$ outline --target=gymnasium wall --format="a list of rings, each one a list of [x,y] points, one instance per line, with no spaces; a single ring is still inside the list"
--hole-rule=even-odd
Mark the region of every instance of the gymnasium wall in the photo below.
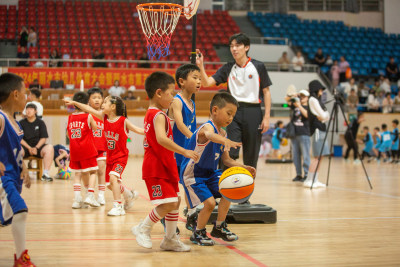
[[[260,61],[267,62],[277,62],[281,56],[283,52],[287,52],[288,54],[288,58],[291,59],[294,55],[293,51],[292,50],[289,46],[285,45],[275,45],[255,44],[251,44],[249,52],[249,56],[254,58]]]
[[[400,34],[400,13],[399,15],[400,9],[400,1],[396,0],[384,0],[384,31],[387,33],[391,33]]]

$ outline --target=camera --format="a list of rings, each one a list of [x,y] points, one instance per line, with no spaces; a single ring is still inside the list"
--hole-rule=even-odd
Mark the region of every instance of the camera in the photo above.
[[[289,101],[291,102],[289,103],[293,103],[292,104],[296,102],[299,102],[301,100],[297,97],[291,97]]]

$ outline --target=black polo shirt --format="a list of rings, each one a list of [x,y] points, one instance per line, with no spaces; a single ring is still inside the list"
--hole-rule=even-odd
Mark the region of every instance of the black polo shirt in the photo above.
[[[36,146],[41,138],[48,138],[48,135],[47,128],[43,120],[41,119],[36,118],[36,120],[31,123],[25,118],[19,122],[23,130],[24,134],[23,140],[27,142],[29,146],[34,147]]]

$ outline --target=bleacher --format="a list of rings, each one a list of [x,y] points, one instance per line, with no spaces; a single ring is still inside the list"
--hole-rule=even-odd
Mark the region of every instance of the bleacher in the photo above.
[[[292,14],[287,15],[274,13],[248,12],[248,17],[252,22],[260,31],[264,37],[282,37],[289,38],[293,46],[300,47],[308,59],[313,59],[318,48],[321,47],[325,55],[330,54],[333,60],[339,60],[340,56],[344,56],[350,64],[353,74],[361,76],[376,76],[385,74],[385,68],[390,56],[395,57],[396,62],[400,62],[400,35],[392,34],[385,34],[380,28],[352,27],[345,25],[342,21],[310,20],[301,20],[296,15]],[[272,43],[278,44],[285,41],[272,41]],[[322,71],[327,72],[329,67],[323,67]]]
[[[92,59],[94,50],[100,50],[105,56],[105,60],[132,60],[139,59],[146,50],[146,42],[136,10],[137,3],[117,2],[67,1],[19,0],[18,6],[0,6],[0,40],[17,41],[19,37],[19,32],[24,25],[35,27],[38,37],[38,46],[29,50],[30,58],[47,59],[52,49],[57,49],[60,54],[69,53],[72,59]],[[208,11],[198,15],[198,22],[197,47],[203,50],[214,63],[220,61],[213,46],[217,44],[226,44],[230,35],[240,30],[230,15],[225,11],[216,11],[212,14]],[[169,61],[187,61],[191,50],[191,30],[188,26],[193,22],[181,17],[172,38]],[[64,62],[64,67],[87,67],[82,62]],[[126,68],[126,64],[109,62],[108,67]],[[154,63],[151,68],[165,67],[165,64]],[[137,67],[137,63],[132,63],[128,66],[132,68]],[[34,65],[34,60],[29,64]],[[175,68],[172,64],[170,67]]]

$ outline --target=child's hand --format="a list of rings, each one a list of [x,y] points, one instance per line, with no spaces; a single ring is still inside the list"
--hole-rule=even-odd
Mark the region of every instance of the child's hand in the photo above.
[[[199,158],[199,157],[198,153],[192,150],[185,150],[185,153],[182,155],[186,157],[186,158],[190,158],[194,160],[194,162],[198,162]]]
[[[63,100],[66,106],[67,105],[73,105],[73,103],[74,101],[70,99],[66,98],[63,99]]]
[[[232,141],[228,139],[227,139],[224,144],[224,151],[228,151],[229,152],[232,147],[235,148],[241,147],[242,143]]]
[[[5,165],[1,162],[0,163],[0,177],[4,176],[4,172],[6,171]]]
[[[246,165],[244,166],[243,167],[250,172],[254,179],[256,176],[256,170],[255,168],[251,166]]]
[[[31,184],[31,183],[28,170],[25,168],[23,168],[21,172],[21,178],[23,181],[25,185],[25,187],[30,188]]]

